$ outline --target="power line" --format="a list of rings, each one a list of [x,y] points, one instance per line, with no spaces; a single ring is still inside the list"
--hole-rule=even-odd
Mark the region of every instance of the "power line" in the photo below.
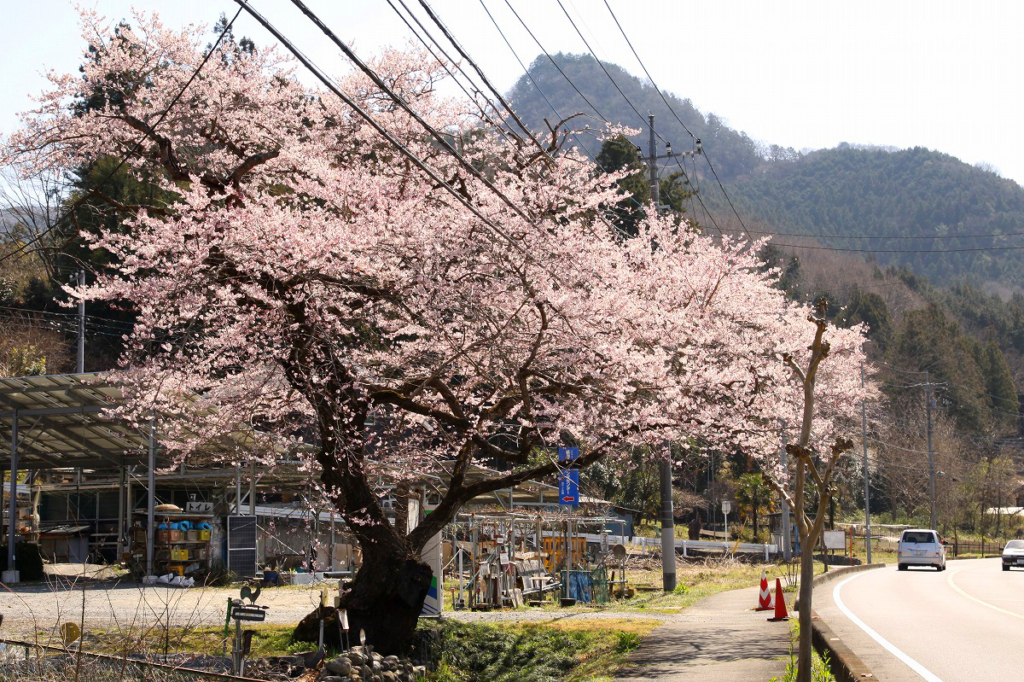
[[[193,71],[190,77],[149,128],[155,130],[183,95],[187,89],[194,81],[229,31],[243,9],[240,8],[218,37],[199,64]],[[69,217],[81,205],[97,191],[95,187],[81,197],[75,200],[71,206],[48,227],[10,253],[0,256],[1,263],[23,252],[33,244],[38,243],[41,239]],[[104,184],[114,176],[127,162],[129,157],[133,156],[147,139],[147,135],[143,134],[129,151],[121,156],[119,163],[98,183],[97,187]]]
[[[444,60],[437,56],[433,49],[406,17],[395,5],[392,0],[385,0],[388,4],[436,61],[440,64],[467,97],[476,104],[476,98],[462,83],[449,67],[448,63],[452,63],[468,82],[477,95],[484,96],[488,104],[497,114],[497,108],[483,94],[472,80],[423,25],[419,19],[407,6],[403,0],[398,0],[407,14],[412,18],[427,37],[440,51],[445,58]],[[483,105],[478,105],[483,119],[495,128],[501,137],[507,141],[507,136],[502,126],[491,119]]]
[[[820,239],[868,240],[909,241],[971,239],[1009,237],[1024,236],[1024,232],[991,233],[985,234],[958,234],[936,235],[858,235],[834,234],[819,234],[786,232],[770,230],[750,230],[756,234],[762,234],[775,236],[800,237]]]
[[[235,0],[238,4],[279,41],[290,52],[329,90],[338,97],[390,144],[432,180],[449,193],[487,226],[519,252],[529,257],[525,249],[496,223],[482,213],[461,193],[442,178],[419,157],[406,147],[354,100],[339,89],[332,80],[274,26],[245,0]]]
[[[671,113],[691,138],[697,140],[696,136],[686,125],[677,114],[654,80],[644,63],[640,57],[607,0],[603,1],[619,30],[640,66]]]
[[[78,317],[77,313],[65,313],[53,311],[40,310],[21,308],[9,306],[0,306],[0,311],[11,313],[19,313],[26,317],[41,316],[47,316],[77,321]],[[130,330],[135,326],[130,323],[124,322],[100,316],[87,314],[85,319],[93,320],[93,324],[114,329]]]
[[[583,42],[589,52],[608,79],[621,96],[642,122],[644,121],[644,117],[633,104],[623,91],[602,61],[599,59],[571,16],[566,9],[562,0],[556,0],[556,1],[577,34]]]
[[[426,0],[419,0],[420,4],[459,54],[469,62],[484,83],[502,105],[509,113],[512,118],[529,139],[543,152],[544,148],[500,93],[493,85],[480,68],[469,56],[433,10]],[[301,5],[300,0],[293,0],[294,4]]]
[[[636,51],[619,21],[606,0],[604,0],[605,5],[638,62],[659,95],[668,108],[670,112],[688,134],[699,144],[700,142],[685,124],[677,114],[654,80],[650,73]],[[717,183],[729,205],[740,224],[749,239],[753,238],[735,207],[731,198],[728,194],[713,165],[710,158],[704,149],[704,157]],[[685,171],[677,159],[677,163],[686,177]],[[564,13],[565,10],[561,3],[561,0],[557,0],[562,8]],[[602,68],[606,74],[608,73],[602,64]],[[565,16],[569,17],[567,11]],[[617,85],[615,89],[619,89]],[[703,208],[703,200],[701,204]],[[581,39],[583,34],[580,34]],[[601,60],[598,60],[599,65]],[[619,90],[620,94],[623,92]]]
[[[784,248],[842,252],[865,253],[899,253],[914,254],[947,253],[988,252],[1024,250],[1024,245],[981,247],[938,249],[878,249],[820,246],[813,246],[772,242],[773,246]]]
[[[491,13],[484,0],[478,0],[487,15],[529,80],[559,121],[564,120],[562,115],[547,96],[534,78],[528,67],[524,63],[500,26]],[[587,146],[575,131],[570,135],[584,150],[587,154],[603,172],[608,173],[607,169],[602,166],[597,157]],[[632,194],[627,192],[626,197],[637,207],[643,210],[644,206]]]
[[[929,455],[927,451],[918,450],[906,448],[870,437],[868,437],[867,440],[882,446],[892,448],[911,453],[918,454]]]
[[[511,4],[510,0],[504,0],[506,5],[552,65],[573,89],[591,108],[603,122],[610,125],[611,121],[598,109],[565,72],[540,41],[521,16]],[[704,203],[699,193],[694,193],[705,214],[710,220],[711,224],[718,230],[720,234],[724,234],[724,232]],[[690,182],[688,175],[676,157],[676,162],[686,180]],[[638,110],[626,99],[635,112]],[[594,55],[595,60],[600,64],[600,60]],[[663,142],[664,138],[655,133]]]
[[[293,4],[301,10],[345,55],[361,71],[433,137],[438,144],[462,165],[464,169],[488,188],[518,215],[532,224],[533,220],[526,212],[499,189],[455,149],[444,135],[421,117],[409,104],[355,54],[347,44],[340,40],[326,24],[300,0],[292,0]]]

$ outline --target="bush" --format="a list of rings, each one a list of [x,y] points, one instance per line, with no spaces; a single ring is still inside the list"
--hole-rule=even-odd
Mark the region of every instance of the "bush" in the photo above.
[[[636,650],[640,645],[640,638],[638,634],[634,633],[630,633],[623,631],[617,632],[617,638],[615,650],[618,653],[627,653]]]
[[[598,637],[594,633],[557,630],[534,625],[511,627],[497,627],[448,621],[440,624],[420,627],[433,627],[440,631],[436,643],[438,650],[432,658],[439,662],[433,679],[446,682],[553,682],[564,679],[580,662],[583,655],[591,648]]]
[[[16,562],[15,567],[20,573],[20,581],[39,581],[44,578],[43,559],[38,545],[33,543],[21,543],[16,546]],[[0,571],[8,570],[7,562],[8,550],[6,545],[1,545],[0,550]]]

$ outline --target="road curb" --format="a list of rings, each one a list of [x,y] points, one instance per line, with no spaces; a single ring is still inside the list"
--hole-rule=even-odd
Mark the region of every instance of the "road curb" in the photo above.
[[[812,583],[813,587],[815,588],[839,578],[844,577],[848,574],[885,567],[888,564],[880,563],[874,563],[870,564],[864,564],[852,566],[831,567],[828,573],[824,573],[813,578]]]
[[[812,608],[812,642],[821,655],[827,654],[832,672],[838,682],[861,682],[878,679],[864,663],[820,617]],[[836,569],[815,577],[812,582],[814,589],[852,573],[885,567],[884,563],[875,563]]]

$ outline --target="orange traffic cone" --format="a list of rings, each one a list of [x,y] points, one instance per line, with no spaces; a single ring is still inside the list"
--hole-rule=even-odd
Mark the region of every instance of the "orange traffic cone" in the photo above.
[[[767,580],[766,573],[762,572],[760,583],[760,589],[756,611],[764,611],[773,609],[772,597]]]
[[[788,613],[785,602],[784,594],[781,585],[781,581],[778,577],[776,580],[775,599],[775,607],[774,616],[766,620],[772,622],[785,621],[789,619]]]

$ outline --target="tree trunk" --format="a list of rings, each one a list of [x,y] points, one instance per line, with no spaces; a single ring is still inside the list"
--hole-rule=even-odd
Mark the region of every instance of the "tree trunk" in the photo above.
[[[801,538],[800,580],[798,608],[799,636],[797,682],[812,682],[812,627],[811,622],[813,575],[813,545],[808,538]]]
[[[342,599],[342,607],[346,608],[352,635],[358,639],[360,629],[365,631],[367,640],[377,651],[384,655],[403,653],[409,648],[425,598],[431,585],[434,570],[409,551],[397,551],[392,547],[370,544],[362,546],[364,562],[357,574],[351,589]]]

